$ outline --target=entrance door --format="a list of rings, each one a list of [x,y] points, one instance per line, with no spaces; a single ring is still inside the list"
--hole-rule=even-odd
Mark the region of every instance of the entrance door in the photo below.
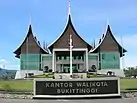
[[[63,66],[63,72],[65,73],[69,73],[70,68],[69,65],[65,64]]]
[[[70,65],[68,64],[64,64],[63,67],[63,72],[65,73],[69,73],[70,71]],[[77,65],[75,64],[72,65],[72,70],[75,71],[77,70]]]

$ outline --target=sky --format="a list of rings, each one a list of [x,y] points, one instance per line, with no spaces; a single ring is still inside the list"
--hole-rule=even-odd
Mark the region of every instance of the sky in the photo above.
[[[31,19],[32,28],[34,34],[41,43],[42,46],[44,41],[48,44],[52,43],[62,32],[65,27],[67,21],[68,11],[68,0],[0,0],[0,67],[8,69],[20,70],[19,69],[20,62],[18,58],[15,58],[15,54],[12,53],[17,49],[24,39],[27,34],[29,22],[30,24],[30,17]],[[110,26],[113,34],[117,40],[127,51],[127,52],[123,60],[122,66],[125,67],[133,66],[137,66],[137,5],[137,0],[71,0],[71,15],[73,24],[76,30],[81,37],[90,44],[92,44],[94,39],[96,40],[96,46],[98,43],[98,41],[105,32],[108,23]]]

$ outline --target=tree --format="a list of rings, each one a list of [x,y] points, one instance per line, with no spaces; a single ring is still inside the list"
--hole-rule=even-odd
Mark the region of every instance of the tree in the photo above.
[[[127,77],[129,77],[133,76],[135,79],[137,76],[137,67],[129,67],[125,69],[124,68],[124,72]]]

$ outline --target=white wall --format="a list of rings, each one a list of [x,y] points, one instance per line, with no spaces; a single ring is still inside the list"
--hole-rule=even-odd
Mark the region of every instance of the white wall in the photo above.
[[[34,75],[42,75],[43,73],[43,71],[33,70],[20,70],[16,72],[15,79],[21,79],[25,78],[26,74],[29,73],[34,73]]]
[[[120,69],[113,69],[109,68],[111,69],[98,70],[97,71],[98,74],[107,74],[108,71],[114,72],[116,76],[121,77],[125,77],[124,71]]]

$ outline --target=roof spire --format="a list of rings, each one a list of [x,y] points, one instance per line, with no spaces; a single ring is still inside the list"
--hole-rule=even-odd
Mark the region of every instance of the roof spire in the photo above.
[[[107,19],[106,24],[105,34],[105,36],[107,32],[109,27],[109,22],[110,24],[109,19]]]
[[[31,17],[31,12],[29,12],[29,17],[30,21],[29,19],[29,24],[30,26],[32,22]]]
[[[29,12],[29,20],[28,31],[29,35],[31,33],[32,35],[32,21],[31,16],[31,12]]]
[[[68,15],[70,15],[71,14],[70,9],[71,8],[70,4],[70,0],[68,0]]]
[[[109,25],[109,19],[107,19],[107,25]]]

